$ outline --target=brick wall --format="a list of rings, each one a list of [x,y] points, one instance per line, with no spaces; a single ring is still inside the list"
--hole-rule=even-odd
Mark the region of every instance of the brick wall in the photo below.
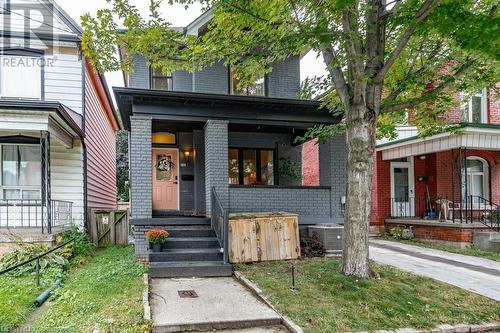
[[[295,56],[296,57],[291,57],[283,61],[276,62],[273,66],[272,72],[268,74],[268,91],[269,97],[288,98],[297,98],[300,87],[300,58]]]
[[[316,186],[320,184],[319,168],[319,147],[317,144],[317,140],[311,140],[302,144],[302,174],[303,178],[302,183],[307,186]]]
[[[391,191],[390,178],[390,162],[382,160],[382,152],[377,152],[375,157],[374,170],[372,181],[373,182],[372,189],[372,202],[371,225],[384,225],[386,219],[390,214]]]
[[[312,187],[292,188],[268,187],[230,187],[229,191],[230,197],[230,212],[277,212],[282,211],[292,213],[296,213],[303,217],[317,217],[330,218],[330,188],[316,188]]]
[[[327,143],[319,145],[319,168],[320,186],[330,186],[332,189],[331,197],[332,213],[333,217],[339,220],[343,220],[344,207],[341,202],[341,197],[346,195],[346,186],[347,182],[346,163],[347,155],[345,135],[339,135],[334,137]]]
[[[151,128],[152,122],[151,118],[139,116],[130,116],[131,125],[130,138],[130,153],[131,197],[131,218],[152,218],[152,171]]]
[[[194,178],[195,176],[194,187],[195,213],[201,215],[205,214],[206,210],[205,187],[205,155],[204,136],[204,132],[196,129],[193,133],[193,142],[194,152],[193,156],[194,164]]]
[[[499,97],[495,94],[494,90],[489,90],[488,107],[489,123],[494,124],[499,124],[500,126],[500,101]],[[499,89],[500,87],[500,83],[497,83],[496,88]]]
[[[205,178],[206,190],[205,194],[206,198],[206,206],[207,216],[210,217],[211,209],[211,190],[214,186],[221,202],[224,207],[229,207],[228,162],[228,122],[221,120],[208,120],[205,126]]]

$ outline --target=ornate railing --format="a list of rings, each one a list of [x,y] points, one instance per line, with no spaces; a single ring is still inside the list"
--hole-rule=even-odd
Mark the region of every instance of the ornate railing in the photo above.
[[[71,224],[73,202],[58,200],[51,200],[47,206],[44,201],[37,199],[2,199],[0,202],[0,228],[41,228],[43,232],[51,233],[52,227],[63,226]]]
[[[493,229],[500,231],[500,206],[484,198],[477,196],[468,196],[455,201],[443,196],[439,197],[429,197],[413,197],[391,198],[391,212],[390,216],[394,218],[412,218],[435,219],[457,223],[481,223]]]
[[[223,252],[223,257],[224,263],[229,263],[228,246],[228,210],[223,206],[217,193],[216,192],[215,188],[211,188],[211,225],[216,234]]]

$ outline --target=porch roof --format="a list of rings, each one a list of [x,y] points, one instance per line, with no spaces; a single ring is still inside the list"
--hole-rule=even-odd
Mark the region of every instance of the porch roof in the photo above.
[[[19,123],[18,115],[29,118],[35,115],[43,121],[47,128],[52,128],[57,136],[61,137],[63,142],[68,141],[62,137],[77,137],[84,138],[85,136],[83,129],[83,117],[79,114],[59,102],[39,101],[9,100],[0,100],[0,111],[4,113],[10,113],[17,116],[12,120],[17,122],[12,129],[12,124],[0,127],[13,130],[27,130],[40,129],[36,126],[33,126],[33,122],[26,121]],[[10,123],[9,119],[5,118],[4,121]],[[25,128],[22,128],[24,124]]]
[[[500,125],[490,124],[467,124],[461,124],[452,131],[438,134],[423,138],[414,136],[382,144],[376,147],[377,151],[382,151],[382,160],[388,160],[432,153],[460,148],[465,148],[483,150],[491,150],[500,151]]]
[[[298,128],[308,128],[318,124],[335,124],[340,121],[340,117],[335,117],[317,101],[248,96],[241,96],[184,92],[150,90],[146,89],[123,88],[113,87],[114,91],[125,128],[130,130],[130,116],[139,114],[151,116],[153,119],[189,122],[204,122],[209,119],[225,119],[234,124],[249,124],[279,126]]]

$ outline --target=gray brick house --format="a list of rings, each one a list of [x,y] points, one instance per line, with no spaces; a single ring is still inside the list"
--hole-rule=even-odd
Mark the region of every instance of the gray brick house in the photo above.
[[[288,171],[295,168],[300,175],[302,159],[302,144],[295,144],[295,138],[304,134],[307,129],[318,124],[332,124],[338,121],[315,101],[297,99],[300,82],[300,58],[296,56],[275,64],[271,73],[257,81],[254,86],[238,90],[230,69],[219,63],[196,73],[179,72],[163,75],[151,69],[145,59],[135,56],[134,72],[126,77],[126,87],[113,89],[125,127],[130,131],[131,219],[134,229],[137,257],[148,257],[148,248],[143,232],[154,226],[168,225],[172,237],[192,242],[199,241],[200,225],[207,223],[220,241],[217,252],[224,247],[224,221],[229,213],[252,212],[275,212],[284,211],[299,214],[299,224],[338,223],[343,221],[343,198],[345,194],[345,138],[339,135],[319,148],[320,186],[302,186],[301,178]],[[179,275],[179,270],[172,274],[164,264],[173,256],[181,256],[180,249],[171,253],[154,256],[149,255],[150,267],[159,269],[152,275],[165,276]],[[224,264],[226,257],[211,257],[205,252],[198,255],[212,262],[219,260]],[[190,33],[197,32],[198,19],[184,30]],[[203,275],[216,275],[205,265],[205,271],[196,273]],[[200,249],[190,243],[187,247]]]

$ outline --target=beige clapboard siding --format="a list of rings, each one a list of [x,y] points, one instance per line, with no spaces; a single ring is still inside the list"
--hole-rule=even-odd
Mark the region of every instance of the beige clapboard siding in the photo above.
[[[73,202],[73,221],[79,225],[83,225],[84,212],[83,159],[83,154],[81,142],[75,140],[74,148],[68,149],[63,146],[56,140],[51,140],[51,195],[53,200],[61,200]]]

